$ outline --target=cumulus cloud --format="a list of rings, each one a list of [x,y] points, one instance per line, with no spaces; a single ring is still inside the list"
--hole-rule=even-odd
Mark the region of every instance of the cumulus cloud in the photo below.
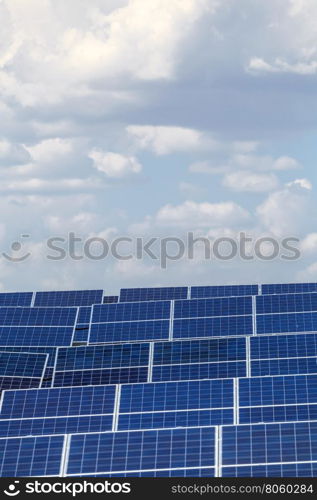
[[[5,139],[0,139],[0,165],[6,166],[24,164],[28,162],[31,158],[27,150],[23,145],[19,144],[13,144],[9,141]]]
[[[99,171],[105,174],[107,177],[115,179],[121,179],[128,176],[132,174],[138,174],[142,171],[142,166],[137,159],[133,156],[126,156],[119,154],[111,152],[104,152],[99,150],[93,149],[89,154],[89,158],[93,159],[93,166]]]
[[[136,145],[139,149],[143,149],[151,151],[158,155],[165,155],[177,152],[185,152],[211,150],[217,148],[217,142],[211,137],[198,130],[171,126],[153,126],[147,125],[141,126],[135,125],[131,125],[126,128],[128,133],[134,140]]]
[[[239,171],[228,174],[224,177],[223,184],[230,189],[235,191],[258,192],[262,192],[271,191],[277,188],[279,183],[278,178],[273,174],[265,174],[255,173],[251,171]]]

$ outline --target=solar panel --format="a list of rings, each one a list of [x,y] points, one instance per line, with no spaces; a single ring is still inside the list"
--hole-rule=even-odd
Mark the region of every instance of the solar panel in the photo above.
[[[317,293],[311,293],[295,294],[296,293],[286,295],[282,294],[278,295],[264,295],[256,297],[256,308],[257,314],[278,313],[303,312],[308,311],[317,311]]]
[[[24,308],[0,307],[0,326],[14,326],[18,327],[25,326],[73,326],[75,322],[77,313],[77,308],[40,308],[38,307]]]
[[[126,432],[97,434],[75,435],[71,437],[69,457],[67,475],[78,474],[145,471],[149,470],[209,467],[214,466],[215,458],[214,450],[215,446],[215,429],[211,428],[201,428]]]
[[[67,346],[71,345],[73,335],[74,327],[49,327],[45,326],[41,327],[37,326],[33,327],[18,327],[15,326],[11,327],[0,327],[0,346],[9,346],[7,345],[22,346],[42,347],[49,346],[49,347],[56,346]]]
[[[134,343],[132,344],[125,344],[105,345],[70,348],[60,348],[58,351],[56,366],[56,371],[108,368],[114,368],[138,366],[147,366],[149,362],[149,344],[145,343]]]
[[[224,466],[233,465],[254,465],[286,463],[308,462],[317,461],[317,422],[299,422],[297,423],[267,424],[258,424],[223,427],[222,434],[222,463]]]
[[[136,302],[126,303],[95,305],[93,308],[92,323],[107,323],[127,321],[155,320],[170,319],[170,302],[166,301],[160,301],[158,302]]]
[[[262,295],[271,294],[283,294],[298,293],[302,293],[317,292],[317,283],[288,283],[284,284],[262,284]]]
[[[104,296],[103,298],[103,302],[104,304],[117,303],[119,300],[119,296]]]
[[[299,463],[287,464],[267,465],[249,466],[231,467],[226,467],[222,468],[222,477],[276,477],[280,478],[287,477],[293,478],[298,477],[316,477],[317,473],[317,463],[311,462],[309,463]]]
[[[118,384],[129,383],[146,382],[148,377],[148,367],[125,368],[119,369],[87,370],[80,370],[72,371],[56,372],[53,382],[53,387],[81,386],[88,385],[95,385]]]
[[[238,335],[244,336],[253,334],[253,321],[252,316],[232,316],[228,317],[224,316],[223,317],[190,319],[186,319],[174,320],[173,327],[173,339],[179,339],[205,337],[237,336]]]
[[[225,378],[246,377],[246,362],[241,361],[239,362],[202,363],[194,364],[180,364],[160,366],[153,366],[152,381],[172,381],[185,380],[206,379]]]
[[[43,307],[56,307],[61,306],[65,307],[76,306],[88,306],[94,304],[102,303],[103,295],[103,290],[78,290],[74,291],[54,291],[36,292],[34,306]]]
[[[2,346],[1,349],[2,352],[13,352],[22,353],[20,352],[27,353],[44,354],[48,355],[47,366],[48,367],[54,367],[55,363],[55,359],[57,350],[56,347],[45,347],[13,346]]]
[[[106,475],[108,474],[102,474],[102,477],[164,477],[215,477],[215,472],[214,468],[197,469],[185,469],[163,470],[155,470],[135,472],[129,473],[130,472],[125,473]],[[99,477],[99,475],[93,475],[93,477]],[[84,473],[81,477],[85,477]]]
[[[279,359],[274,359],[255,361],[251,361],[251,375],[252,377],[268,375],[280,375],[313,373],[317,373],[317,357],[312,358],[301,358]]]
[[[13,306],[13,307],[17,306],[26,307],[31,306],[32,299],[33,293],[31,292],[19,292],[17,293],[0,293],[0,306]]]
[[[22,377],[41,378],[43,375],[45,367],[47,360],[47,355],[43,354],[24,353],[6,352],[0,352],[0,376],[13,377]]]
[[[273,422],[287,422],[315,420],[317,419],[317,404],[311,405],[293,405],[257,407],[245,408],[241,409],[239,413],[239,423],[242,424],[246,423]]]
[[[119,302],[129,302],[152,301],[169,300],[186,299],[188,295],[188,287],[165,287],[161,288],[141,288],[121,289]]]
[[[169,320],[155,320],[153,321],[141,321],[105,323],[95,323],[91,325],[89,344],[123,342],[140,341],[163,340],[169,338],[169,332],[170,324]]]
[[[302,332],[317,331],[317,313],[307,312],[308,313],[274,314],[269,314],[257,315],[257,333],[260,334],[281,333]]]
[[[0,477],[18,477],[41,476],[58,476],[60,473],[62,456],[64,441],[64,436],[48,436],[44,437],[34,437],[7,439],[0,439],[0,456],[2,457],[0,461]]]
[[[79,307],[78,310],[77,325],[85,325],[90,323],[90,319],[92,308],[91,306],[82,306],[84,307]]]
[[[190,300],[183,300],[175,301],[174,310],[174,318],[190,318],[226,316],[231,316],[252,315],[252,297],[235,297],[229,298],[225,298]]]
[[[250,296],[258,294],[258,285],[227,285],[223,286],[193,286],[190,288],[191,292],[191,299],[205,298],[210,297],[223,297],[230,296],[228,297],[241,296]]]
[[[293,358],[300,357],[317,356],[317,334],[311,334],[289,335],[281,335],[254,337],[250,338],[250,344],[251,360],[278,358]]]

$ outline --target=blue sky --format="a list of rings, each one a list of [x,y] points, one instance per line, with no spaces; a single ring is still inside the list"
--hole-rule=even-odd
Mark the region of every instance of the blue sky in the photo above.
[[[283,281],[317,281],[316,163],[317,3],[313,0],[91,0],[0,0],[1,33],[0,38],[0,234],[1,252],[17,257],[30,253],[30,257],[21,263],[10,262],[3,254],[0,259],[0,285],[2,290],[101,288],[115,294],[120,287],[195,284],[241,283]],[[85,240],[98,237],[111,241],[116,237],[185,237],[190,230],[200,237],[237,237],[242,230],[252,238],[271,237],[280,240],[286,237],[298,237],[301,256],[297,261],[244,262],[238,257],[230,261],[204,260],[199,252],[194,260],[183,259],[170,263],[166,270],[150,259],[121,261],[110,258],[98,261],[88,259],[53,261],[47,259],[47,238],[66,237],[70,231]],[[22,242],[21,250],[10,250],[14,241]]]

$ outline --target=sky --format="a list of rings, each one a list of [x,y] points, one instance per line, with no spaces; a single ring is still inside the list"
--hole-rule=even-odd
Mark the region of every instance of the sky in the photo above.
[[[2,291],[28,290],[102,288],[109,294],[115,294],[122,287],[317,281],[316,169],[317,63],[317,2],[313,0],[79,0],[0,0],[0,287]],[[267,237],[280,245],[285,238],[296,238],[300,256],[294,260],[276,258],[205,258],[204,247],[198,243],[193,258],[187,258],[188,233],[214,242],[225,237],[238,242],[242,232],[251,239],[248,255],[252,255],[254,242],[266,237],[261,253],[268,257],[271,251]],[[162,260],[136,254],[136,240],[142,238],[145,242],[155,237],[158,250],[163,238],[177,238],[185,242],[185,255],[162,265]],[[118,238],[130,238],[120,242],[120,254],[132,257],[125,260],[102,254],[104,242],[110,245]],[[50,250],[47,243],[56,237],[64,253]],[[70,250],[70,233],[78,239],[75,255]],[[178,248],[171,243],[168,253],[176,255]],[[222,255],[229,249],[223,239]]]

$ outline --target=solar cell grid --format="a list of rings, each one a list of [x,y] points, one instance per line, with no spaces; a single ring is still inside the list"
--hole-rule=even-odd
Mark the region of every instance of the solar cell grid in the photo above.
[[[269,294],[279,294],[302,293],[317,292],[317,283],[288,283],[284,284],[262,284],[262,295]]]
[[[223,378],[246,377],[246,362],[241,361],[239,362],[201,363],[195,364],[180,364],[160,366],[153,366],[152,382],[161,381],[176,381],[183,380],[210,379]]]
[[[310,463],[301,463],[287,464],[267,465],[251,466],[231,467],[223,467],[221,476],[224,477],[290,477],[316,477],[317,473],[317,463],[312,462]]]
[[[61,372],[56,372],[53,382],[53,387],[83,386],[88,385],[98,385],[146,382],[148,378],[148,366],[145,367],[105,369],[82,370]]]
[[[153,321],[143,321],[139,322],[135,321],[131,322],[96,323],[91,325],[91,328],[89,340],[89,344],[122,342],[141,341],[162,340],[169,339],[169,328],[170,324],[169,320],[155,320]]]
[[[175,301],[174,310],[174,318],[190,318],[222,316],[235,316],[248,315],[252,314],[252,297],[228,297],[226,298],[183,300]]]
[[[126,321],[139,321],[143,320],[166,319],[170,318],[170,301],[160,301],[156,302],[152,302],[137,302],[125,303],[111,304],[95,305],[93,308],[92,323],[106,323]]]
[[[120,302],[134,302],[160,300],[167,300],[186,299],[188,295],[188,287],[164,287],[162,288],[141,288],[121,289],[120,294]]]
[[[317,311],[317,293],[304,293],[302,294],[290,294],[286,295],[282,294],[278,295],[264,295],[256,297],[256,308],[257,314],[274,313],[305,312],[304,311]]]
[[[0,352],[0,376],[13,377],[25,377],[42,378],[47,361],[47,354],[20,353],[10,352]]]
[[[251,358],[253,360],[259,359],[280,358],[289,358],[313,356],[317,356],[317,334],[311,334],[289,335],[265,336],[250,338]]]
[[[0,293],[0,306],[10,306],[14,307],[17,306],[24,307],[31,306],[32,299],[33,293],[31,292],[19,292],[17,293]]]
[[[27,346],[37,347],[67,346],[71,345],[74,329],[74,327],[50,327],[46,326],[40,327],[41,326],[29,327],[12,327],[0,327],[0,347],[11,345],[22,347]]]
[[[103,290],[77,290],[75,291],[58,291],[36,292],[34,306],[45,307],[56,307],[61,306],[65,307],[74,306],[86,306],[101,303],[103,296]]]
[[[77,313],[77,308],[38,308],[34,307],[28,308],[14,308],[0,307],[0,325],[7,326],[70,326],[74,325]]]
[[[37,347],[31,346],[33,347],[27,346],[2,346],[1,349],[2,352],[18,352],[18,353],[22,352],[26,353],[26,352],[42,354],[48,354],[47,367],[54,367],[55,362],[55,358],[57,350],[55,347]]]
[[[71,437],[67,474],[87,474],[91,473],[150,470],[164,469],[208,467],[214,466],[214,428],[183,429],[148,431],[143,431],[82,435],[76,435]]]
[[[224,285],[220,286],[191,286],[191,299],[198,298],[216,297],[237,296],[250,296],[258,294],[258,285]]]
[[[49,436],[47,437],[34,437],[10,439],[0,439],[0,471],[0,476],[3,477],[53,476],[57,476],[60,474],[62,454],[64,442],[64,436]]]
[[[92,346],[73,348],[62,348],[58,349],[56,368],[57,371],[76,370],[89,369],[130,367],[135,366],[147,366],[149,361],[149,344],[145,343],[136,343],[132,344],[124,344]]]
[[[317,330],[317,312],[306,312],[302,313],[277,314],[279,313],[271,314],[265,314],[257,315],[257,333],[260,334],[281,333],[294,332],[294,333],[301,332],[313,332]]]
[[[173,323],[173,339],[205,337],[220,337],[253,335],[253,321],[252,316],[232,316],[228,317],[222,316],[224,317],[189,319],[175,319]]]

